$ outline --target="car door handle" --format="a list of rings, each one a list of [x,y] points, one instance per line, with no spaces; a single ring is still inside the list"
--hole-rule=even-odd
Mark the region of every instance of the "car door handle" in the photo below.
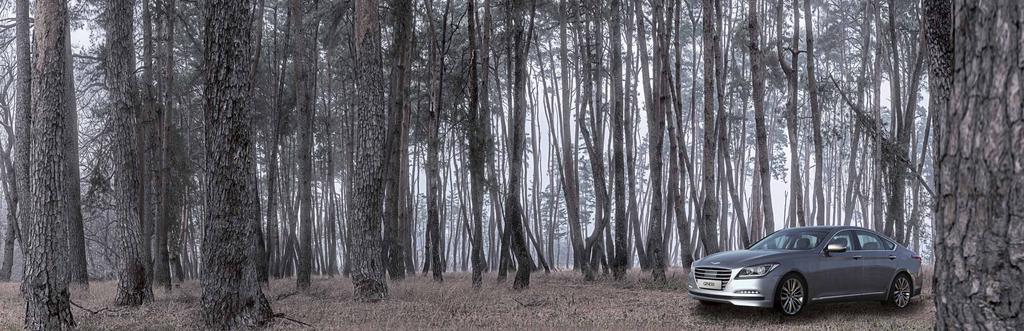
[[[891,260],[895,260],[896,258],[896,256],[895,255],[891,255],[887,257]]]
[[[853,259],[858,260],[859,260],[863,257],[861,256],[853,256]]]

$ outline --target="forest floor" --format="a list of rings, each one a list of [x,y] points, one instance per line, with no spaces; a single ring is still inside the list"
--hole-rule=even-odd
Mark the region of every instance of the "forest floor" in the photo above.
[[[799,317],[785,318],[773,310],[735,307],[726,305],[706,307],[687,297],[685,286],[685,269],[669,270],[669,281],[663,284],[653,284],[646,280],[647,275],[634,270],[625,281],[617,282],[606,276],[592,282],[583,282],[580,275],[570,271],[534,273],[529,290],[515,291],[510,289],[511,279],[502,285],[495,282],[495,273],[485,274],[485,285],[479,290],[471,289],[468,273],[447,273],[443,284],[435,284],[427,276],[414,276],[402,282],[389,282],[391,299],[372,305],[352,301],[352,283],[344,277],[314,279],[311,291],[296,294],[293,279],[275,280],[266,292],[275,313],[285,314],[275,319],[270,329],[304,329],[303,322],[315,329],[650,329],[859,329],[864,330],[933,329],[934,311],[930,286],[904,310],[896,310],[876,302],[811,305]],[[72,295],[74,316],[80,327],[87,330],[200,329],[198,308],[201,292],[197,281],[186,282],[168,293],[157,289],[155,302],[136,308],[112,307],[116,282],[93,282],[88,291],[75,290]],[[2,283],[0,287],[0,330],[21,329],[24,305],[17,283]]]

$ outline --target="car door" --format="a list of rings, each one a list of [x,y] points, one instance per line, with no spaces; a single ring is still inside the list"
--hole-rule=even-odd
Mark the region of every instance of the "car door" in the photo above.
[[[857,294],[861,290],[862,282],[863,265],[860,253],[857,249],[857,237],[852,230],[842,230],[834,235],[827,243],[846,245],[848,251],[839,253],[823,254],[820,259],[817,285],[810,285],[812,297],[818,299],[830,299]],[[823,252],[827,245],[823,245]]]
[[[877,235],[868,231],[856,230],[857,239],[860,244],[860,253],[864,263],[863,294],[884,294],[889,286],[896,269],[896,257],[891,243]]]

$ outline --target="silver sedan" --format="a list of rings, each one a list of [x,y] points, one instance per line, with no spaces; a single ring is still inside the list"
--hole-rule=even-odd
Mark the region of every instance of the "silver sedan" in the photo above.
[[[921,290],[921,256],[873,231],[857,227],[801,227],[777,231],[752,245],[749,249],[712,254],[691,264],[688,282],[689,296],[705,304],[727,303],[739,306],[772,307],[789,316],[798,314],[810,303],[845,301],[876,300],[887,302],[898,308],[907,307],[912,297],[919,295]]]

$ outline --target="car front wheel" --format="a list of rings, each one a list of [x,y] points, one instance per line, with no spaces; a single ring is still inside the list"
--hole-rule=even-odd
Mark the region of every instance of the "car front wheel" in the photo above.
[[[803,279],[796,275],[787,275],[781,281],[779,287],[776,291],[775,300],[775,307],[782,313],[787,316],[793,316],[799,314],[802,310],[806,303],[807,297],[807,287]]]
[[[900,273],[894,280],[892,284],[889,296],[889,300],[891,304],[898,308],[904,308],[909,305],[912,293],[913,293],[913,283],[908,275]]]

